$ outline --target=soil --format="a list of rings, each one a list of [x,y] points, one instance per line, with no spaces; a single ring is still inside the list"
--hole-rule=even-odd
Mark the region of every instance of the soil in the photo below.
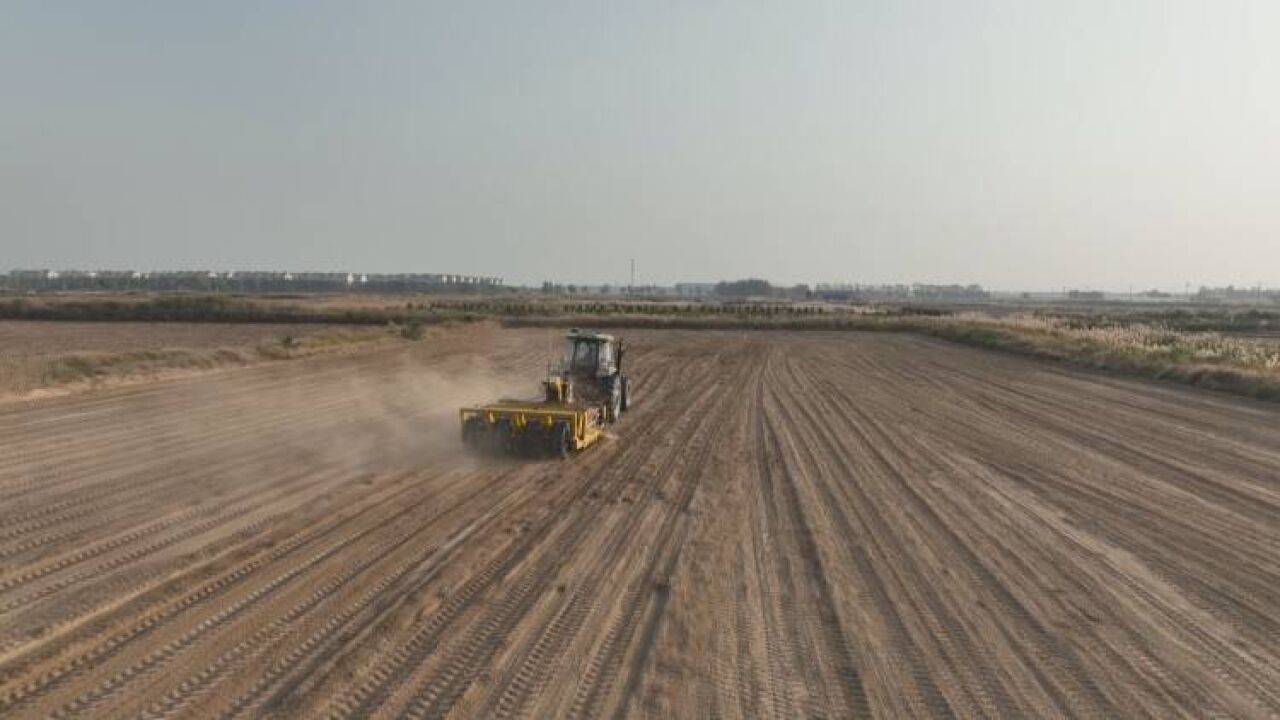
[[[605,442],[566,462],[477,459],[460,450],[456,407],[508,395],[532,395],[545,365],[549,331],[476,328],[363,356],[326,356],[0,407],[0,717],[778,717],[1271,717],[1280,712],[1280,410],[1275,406],[1180,388],[1066,370],[1015,357],[900,334],[625,331],[635,404]]]

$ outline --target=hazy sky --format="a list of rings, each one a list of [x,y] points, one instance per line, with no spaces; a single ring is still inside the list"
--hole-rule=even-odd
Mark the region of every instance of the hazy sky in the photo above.
[[[639,280],[664,282],[758,275],[780,282],[867,281],[979,282],[996,288],[1178,286],[1183,284],[1280,282],[1280,2],[1223,0],[710,2],[163,2],[8,0],[0,11],[0,267],[233,268],[456,272],[504,276],[510,281],[626,281],[628,258],[637,257]]]

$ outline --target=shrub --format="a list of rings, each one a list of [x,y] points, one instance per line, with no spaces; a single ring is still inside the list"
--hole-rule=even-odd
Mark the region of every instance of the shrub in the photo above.
[[[412,341],[417,341],[423,338],[424,332],[424,324],[420,318],[415,317],[410,319],[405,325],[401,326],[399,333],[402,339]]]

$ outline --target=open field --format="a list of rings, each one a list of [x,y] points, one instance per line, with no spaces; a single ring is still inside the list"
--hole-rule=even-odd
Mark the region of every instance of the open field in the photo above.
[[[478,325],[363,355],[331,355],[0,407],[0,716],[7,717],[630,717],[1272,717],[1280,712],[1280,407],[1201,391],[1078,372],[913,335],[851,332],[627,331],[636,404],[610,441],[566,463],[476,460],[458,451],[455,406],[533,388],[545,360],[548,329],[499,330]]]
[[[0,402],[101,388],[102,386],[185,376],[223,368],[277,360],[292,360],[317,354],[360,349],[394,342],[396,338],[422,337],[422,328],[350,326],[313,324],[35,321],[0,321]]]
[[[346,328],[342,326],[307,324],[185,323],[40,321],[0,321],[0,355],[11,356],[46,355],[79,352],[110,353],[178,348],[199,349],[252,345],[265,342],[278,342],[285,336],[301,337],[306,334]]]

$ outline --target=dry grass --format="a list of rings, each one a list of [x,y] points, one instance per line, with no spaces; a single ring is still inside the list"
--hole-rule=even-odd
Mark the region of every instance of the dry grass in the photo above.
[[[1164,379],[1263,399],[1280,400],[1280,345],[1266,341],[1207,332],[1184,332],[1156,324],[1134,323],[1098,326],[1082,325],[1068,319],[1027,315],[1014,315],[998,318],[977,314],[965,314],[953,317],[918,319],[922,331],[947,339],[1079,365],[1158,379]]]
[[[55,355],[69,353],[119,353],[144,350],[161,350],[173,348],[199,349],[204,350],[228,347],[245,347],[274,342],[287,335],[300,336],[333,330],[351,330],[353,326],[314,324],[151,322],[115,322],[14,320],[0,320],[0,356]]]
[[[1216,332],[1189,332],[1172,329],[1164,325],[1140,323],[1082,327],[1066,319],[1040,316],[1014,315],[996,320],[982,316],[961,315],[957,319],[968,322],[993,322],[999,326],[1013,328],[1020,332],[1040,335],[1060,342],[1073,343],[1129,357],[1176,364],[1220,365],[1262,372],[1280,372],[1280,348],[1274,344],[1237,336],[1229,336]]]
[[[401,334],[398,327],[387,328],[335,329],[296,335],[288,334],[252,345],[205,348],[182,347],[114,352],[67,352],[54,354],[0,355],[0,394],[22,396],[38,390],[77,385],[91,387],[122,380],[154,377],[272,361],[290,360],[330,352],[353,350],[397,341]]]

